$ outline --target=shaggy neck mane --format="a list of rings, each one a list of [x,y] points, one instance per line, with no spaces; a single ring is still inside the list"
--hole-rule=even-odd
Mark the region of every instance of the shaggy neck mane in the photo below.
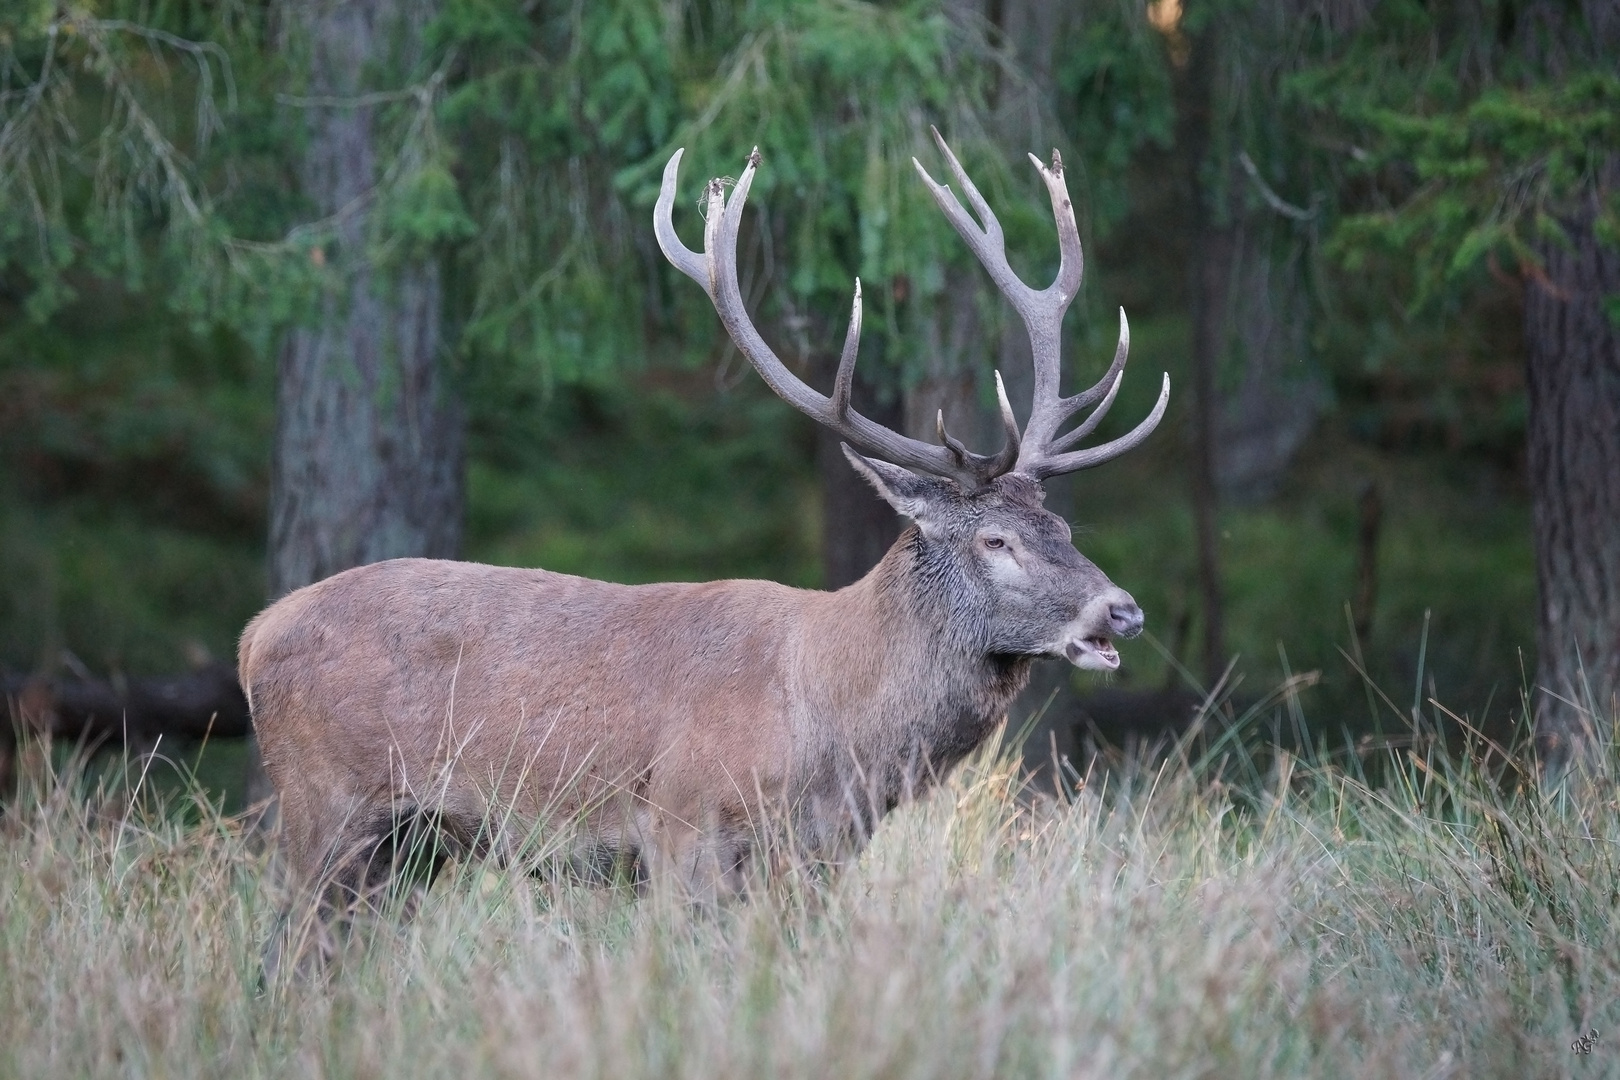
[[[893,650],[899,642],[909,643],[916,655],[896,659],[925,665],[911,682],[916,737],[925,743],[929,758],[936,769],[947,769],[976,747],[1001,718],[1028,682],[1034,657],[990,651],[988,633],[988,597],[974,587],[944,554],[932,548],[916,526],[910,526],[868,576],[851,588],[869,591],[879,637],[874,647]]]

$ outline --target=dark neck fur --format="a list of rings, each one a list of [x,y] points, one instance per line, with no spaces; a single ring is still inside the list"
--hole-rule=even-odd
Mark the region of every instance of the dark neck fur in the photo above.
[[[915,526],[908,528],[866,579],[872,586],[884,632],[923,642],[926,656],[938,657],[930,669],[927,688],[919,687],[920,736],[936,769],[947,769],[979,745],[1027,684],[1034,657],[989,652],[987,627],[988,601],[963,579],[952,561],[931,548]]]

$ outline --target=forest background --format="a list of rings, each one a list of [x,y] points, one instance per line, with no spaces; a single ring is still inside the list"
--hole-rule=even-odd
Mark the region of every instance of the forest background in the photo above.
[[[666,265],[652,238],[651,205],[664,161],[686,146],[676,225],[695,243],[700,181],[739,172],[752,146],[765,155],[743,244],[749,302],[763,331],[813,385],[828,385],[856,274],[868,304],[857,407],[916,437],[931,437],[936,409],[971,446],[991,443],[994,369],[1027,402],[1028,348],[1016,321],[926,198],[909,159],[937,166],[929,125],[945,133],[1007,226],[1013,266],[1042,283],[1056,266],[1050,215],[1025,153],[1061,150],[1088,254],[1084,292],[1067,321],[1067,378],[1086,386],[1107,366],[1122,305],[1131,318],[1132,362],[1104,437],[1136,422],[1170,371],[1172,411],[1149,445],[1107,468],[1048,484],[1084,552],[1143,603],[1150,625],[1111,687],[1054,665],[1019,706],[1076,725],[1111,694],[1173,688],[1257,696],[1288,678],[1314,696],[1312,721],[1333,738],[1452,712],[1497,735],[1534,713],[1549,747],[1611,708],[1620,683],[1620,500],[1619,13],[1598,0],[1153,0],[931,2],[367,0],[359,3],[3,3],[0,28],[0,668],[121,681],[231,657],[239,629],[269,598],[358,562],[408,553],[454,556],[632,581],[758,576],[810,587],[844,584],[869,567],[899,528],[812,425],[774,397],[728,343],[705,297]]]

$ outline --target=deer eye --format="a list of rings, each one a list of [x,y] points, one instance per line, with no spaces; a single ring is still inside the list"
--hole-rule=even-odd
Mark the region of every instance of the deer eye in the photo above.
[[[1006,547],[1006,542],[1002,538],[996,537],[990,537],[985,539],[984,543],[987,548],[994,549],[1000,549]]]

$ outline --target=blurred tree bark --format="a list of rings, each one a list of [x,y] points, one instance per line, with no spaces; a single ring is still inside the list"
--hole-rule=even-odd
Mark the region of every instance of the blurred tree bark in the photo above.
[[[1176,145],[1185,173],[1185,196],[1192,206],[1195,224],[1195,245],[1189,269],[1193,328],[1190,359],[1192,371],[1192,437],[1191,486],[1195,523],[1199,591],[1203,616],[1202,673],[1206,686],[1213,686],[1227,665],[1219,558],[1216,424],[1218,415],[1216,379],[1226,340],[1229,284],[1236,248],[1230,203],[1230,168],[1211,153],[1215,85],[1221,50],[1220,20],[1205,13],[1191,38],[1179,38],[1180,29],[1169,34],[1167,43],[1174,69],[1173,91],[1176,114]]]
[[[1538,656],[1533,705],[1537,748],[1543,762],[1555,776],[1569,763],[1572,751],[1620,718],[1620,331],[1613,306],[1620,297],[1620,251],[1602,244],[1594,228],[1601,200],[1620,185],[1620,156],[1611,157],[1604,184],[1562,217],[1563,237],[1538,243],[1541,272],[1527,275],[1524,293],[1527,355],[1528,455],[1539,601]]]
[[[1615,199],[1620,197],[1620,154],[1612,142],[1596,148],[1595,161],[1563,205],[1550,207],[1559,234],[1539,228],[1533,241],[1540,266],[1525,273],[1524,318],[1526,339],[1527,441],[1538,593],[1537,670],[1531,705],[1537,751],[1548,779],[1558,778],[1577,757],[1601,747],[1620,721],[1620,242],[1613,236]],[[1614,76],[1614,58],[1620,50],[1620,9],[1606,0],[1588,0],[1562,5],[1533,0],[1517,12],[1515,47],[1528,65],[1550,84],[1568,83],[1583,66]],[[1610,236],[1599,235],[1606,208]]]
[[[422,52],[421,32],[432,12],[431,5],[393,0],[289,0],[281,6],[287,48],[308,63],[307,139],[297,173],[302,195],[333,225],[334,243],[311,254],[328,269],[329,285],[312,319],[288,332],[279,355],[270,519],[268,590],[272,599],[356,565],[401,556],[453,557],[458,553],[463,515],[462,419],[440,366],[443,293],[438,267],[429,257],[378,264],[370,243],[379,175],[378,108],[360,95],[397,87],[373,84],[414,67]],[[255,751],[249,764],[248,799],[255,804],[272,795]]]

